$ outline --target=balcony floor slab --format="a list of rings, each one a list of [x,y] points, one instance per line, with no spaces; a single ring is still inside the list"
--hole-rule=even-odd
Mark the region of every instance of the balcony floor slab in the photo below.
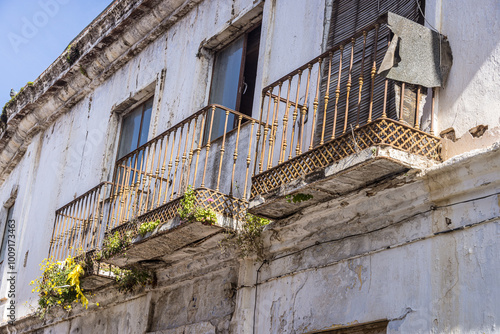
[[[136,238],[130,246],[123,252],[103,261],[107,263],[121,268],[133,266],[145,261],[149,261],[158,258],[167,256],[182,248],[221,232],[225,229],[215,225],[205,225],[199,222],[181,222],[177,216],[172,224],[165,224],[161,226],[156,233]]]
[[[81,288],[85,290],[95,290],[99,288],[103,287],[116,281],[115,280],[115,279],[109,275],[93,274],[94,275],[87,276],[82,279],[81,284]]]
[[[357,190],[407,172],[420,170],[432,166],[435,162],[419,155],[406,152],[387,146],[379,145],[360,151],[329,166],[317,170],[310,174],[286,184],[262,196],[257,196],[250,201],[249,206],[250,213],[272,219],[280,219],[291,215],[307,207],[343,196]],[[304,194],[313,196],[308,200],[293,203],[293,197],[298,194]]]

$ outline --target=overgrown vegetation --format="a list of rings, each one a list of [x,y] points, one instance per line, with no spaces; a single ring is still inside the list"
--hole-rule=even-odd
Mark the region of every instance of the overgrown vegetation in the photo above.
[[[240,229],[233,234],[229,234],[220,244],[224,252],[231,248],[236,247],[239,258],[245,258],[253,256],[256,256],[257,260],[264,261],[262,233],[264,227],[270,223],[269,219],[262,218],[251,214],[247,214],[245,220],[242,224]]]
[[[103,241],[103,245],[101,251],[97,255],[97,260],[111,258],[112,256],[121,252],[127,248],[130,244],[132,239],[132,233],[129,231],[122,237],[118,231],[111,235],[110,235]]]
[[[19,91],[7,102],[5,104],[2,109],[2,112],[0,116],[0,121],[4,124],[6,124],[8,120],[7,109],[14,100],[23,92],[24,88],[25,87],[21,87]],[[27,86],[31,87],[32,85],[33,87],[33,82],[27,82]]]
[[[155,220],[157,221],[147,222],[143,223],[139,226],[138,233],[143,237],[148,233],[154,231],[155,228],[160,224],[160,220]]]
[[[112,271],[116,278],[115,278],[120,292],[129,292],[133,290],[137,286],[144,286],[153,282],[154,276],[151,272],[146,270],[135,268],[129,269],[125,269],[113,268]]]
[[[196,197],[194,191],[194,190],[191,185],[189,185],[186,192],[185,193],[183,198],[180,202],[180,207],[178,211],[179,215],[182,220],[189,220],[193,218],[194,216],[195,207],[196,203]]]
[[[217,217],[215,212],[213,209],[209,208],[198,207],[195,212],[194,216],[194,220],[206,225],[213,225],[217,223]]]
[[[2,113],[1,114],[0,119],[4,124],[7,123],[8,117],[7,113],[7,109],[10,105],[17,97],[22,91],[24,89],[21,89],[15,96],[11,97],[11,99],[7,102],[5,104],[2,109]]]
[[[313,198],[313,195],[301,193],[296,193],[298,194],[288,195],[286,197],[288,203],[300,203],[309,200]]]
[[[217,223],[217,217],[215,211],[212,209],[197,205],[197,199],[194,190],[192,186],[188,186],[188,188],[184,195],[183,199],[180,201],[181,206],[178,211],[180,218],[185,221],[192,222],[197,221],[207,225],[212,225]],[[210,198],[206,201],[211,204],[214,200]]]
[[[89,78],[87,71],[84,69],[82,65],[80,65],[79,68],[80,73],[86,77]]]
[[[60,306],[68,311],[72,309],[72,304],[79,301],[87,309],[89,301],[84,294],[80,286],[80,278],[84,275],[84,271],[82,265],[75,262],[73,257],[69,256],[64,262],[58,262],[53,260],[53,258],[45,259],[40,265],[43,274],[29,284],[34,286],[32,291],[39,294],[38,308],[37,310],[42,319],[52,307]]]
[[[70,66],[73,65],[80,56],[80,53],[78,47],[70,45],[69,45],[67,49],[66,60],[67,62]]]

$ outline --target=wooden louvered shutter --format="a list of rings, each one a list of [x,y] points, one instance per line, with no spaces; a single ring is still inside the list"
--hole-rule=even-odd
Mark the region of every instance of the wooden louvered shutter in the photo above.
[[[351,74],[353,89],[347,102],[347,89],[349,66],[352,45],[350,39],[356,32],[376,21],[379,16],[390,11],[422,24],[423,19],[417,4],[418,1],[423,12],[425,0],[335,0],[333,6],[327,46],[328,50],[344,41],[343,59],[340,86],[340,94],[337,107],[337,117],[335,131],[335,137],[357,125],[358,117],[360,125],[367,123],[370,98],[370,87],[371,57],[374,45],[377,45],[377,66],[382,61],[387,47],[390,31],[385,24],[379,28],[377,41],[375,41],[375,30],[371,30],[366,37],[365,54],[365,59],[363,71],[364,82],[362,88],[362,96],[358,109],[358,93],[363,51],[363,38],[358,38],[354,44],[353,57],[353,66]],[[384,84],[382,77],[376,76],[373,95],[373,120],[381,116],[383,107]],[[330,100],[334,102],[339,68],[338,50],[333,57],[329,94]],[[327,105],[325,134],[331,135],[333,128],[335,103],[331,102]],[[396,113],[394,106],[394,90],[389,88],[388,93],[387,111],[388,117],[394,118]],[[326,96],[328,67],[323,65],[320,91],[322,96]],[[319,114],[316,123],[315,144],[319,144],[324,119]],[[349,105],[348,121],[345,129],[345,112],[348,101]],[[320,99],[319,111],[324,109],[324,102]]]

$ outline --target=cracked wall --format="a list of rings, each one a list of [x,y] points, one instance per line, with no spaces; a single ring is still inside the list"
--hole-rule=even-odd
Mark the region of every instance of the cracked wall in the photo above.
[[[265,13],[262,18],[265,33],[262,37],[256,92],[291,68],[282,61],[291,48],[295,48],[294,57],[298,64],[314,57],[321,49],[324,13],[297,0],[289,6],[281,2],[275,5],[249,0],[190,1],[174,18],[169,14],[181,2],[147,1],[151,9],[139,15],[132,30],[113,30],[105,41],[98,42],[92,29],[82,38],[89,41],[89,56],[94,62],[81,58],[89,77],[80,77],[80,71],[72,69],[67,72],[58,59],[42,79],[44,87],[59,76],[68,75],[65,88],[59,94],[62,98],[55,103],[52,98],[41,98],[38,102],[30,99],[42,96],[43,87],[37,85],[13,106],[27,112],[37,103],[37,110],[27,114],[25,121],[17,130],[27,133],[27,138],[8,132],[25,144],[27,150],[18,152],[19,160],[14,159],[5,180],[0,186],[0,204],[9,202],[12,187],[19,186],[14,213],[18,234],[17,263],[22,265],[25,253],[29,251],[26,267],[19,268],[17,317],[30,313],[29,303],[36,304],[36,299],[28,283],[39,275],[38,264],[47,256],[56,210],[104,180],[111,180],[120,124],[120,114],[112,112],[114,108],[152,86],[155,90],[152,124],[149,133],[151,139],[207,104],[214,53],[208,50],[202,58],[197,55],[203,42],[247,20],[259,20],[259,7],[265,6]],[[155,16],[154,22],[163,19],[176,23],[167,28],[167,22],[148,36],[151,23],[145,22],[144,14]],[[240,154],[236,170],[236,179],[244,180],[246,155]],[[230,179],[231,165],[223,165],[221,189],[227,190]],[[207,170],[211,183],[218,165],[218,154],[214,154]],[[248,140],[248,123],[242,133],[238,152],[245,152]],[[234,136],[229,136],[226,148],[226,156],[231,158],[234,148]],[[272,6],[278,6],[282,14],[294,21],[277,20]],[[126,7],[125,11],[145,11],[143,2]],[[253,116],[258,118],[260,94],[256,93]],[[139,35],[148,35],[146,39],[131,46]],[[119,21],[105,25],[101,32],[107,31]],[[324,8],[324,0],[317,0],[318,8]],[[312,47],[300,48],[305,39]],[[103,66],[116,58],[104,73]],[[118,15],[119,5],[109,15]],[[221,150],[216,143],[212,151]],[[0,268],[3,277],[6,273],[5,268]],[[244,184],[239,181],[240,193]],[[125,44],[130,43],[129,49],[124,49]],[[59,110],[61,103],[66,107]],[[0,311],[5,306],[0,303]]]
[[[251,261],[227,264],[213,251],[206,254],[213,259],[185,259],[168,270],[160,271],[160,289],[120,298],[112,288],[102,292],[103,310],[95,309],[70,316],[59,314],[59,320],[46,324],[34,323],[31,329],[46,332],[97,332],[101,331],[174,333],[183,332],[250,332],[255,327],[257,333],[302,333],[388,318],[390,333],[425,332],[496,332],[500,295],[496,284],[498,271],[499,197],[492,196],[454,206],[450,204],[499,192],[498,147],[487,152],[483,149],[499,141],[495,138],[482,145],[483,150],[452,157],[459,152],[451,153],[446,163],[426,170],[420,175],[403,175],[394,182],[374,185],[304,210],[284,220],[275,222],[265,234],[266,250],[271,256],[297,253],[262,266],[258,274],[257,304],[254,324],[254,286],[259,266]],[[18,318],[31,311],[23,302],[36,299],[27,283],[39,274],[38,265],[48,252],[55,210],[102,181],[111,179],[120,117],[111,110],[152,85],[156,88],[150,139],[203,107],[208,101],[213,51],[199,49],[206,41],[241,24],[242,17],[262,3],[250,0],[219,0],[214,1],[192,1],[171,27],[147,39],[116,63],[101,78],[99,64],[91,64],[87,70],[94,80],[76,77],[59,94],[61,101],[41,99],[39,107],[13,135],[17,141],[26,134],[26,153],[14,142],[19,158],[5,169],[11,173],[0,186],[0,204],[10,203],[12,190],[19,185],[14,215],[20,239],[17,252],[19,269],[18,294]],[[441,17],[443,33],[447,34],[457,57],[446,89],[439,93],[438,129],[455,126],[459,137],[479,121],[493,127],[498,124],[497,43],[489,32],[494,31],[500,11],[491,0],[481,0],[481,6],[493,9],[475,29],[467,29],[478,18],[471,4],[463,5],[471,10],[458,13],[452,1],[429,2],[427,11]],[[256,91],[323,52],[325,17],[330,17],[323,1],[276,0],[263,2],[261,46]],[[118,44],[103,51],[97,60],[116,57],[132,35],[125,34]],[[170,7],[167,1],[159,1],[160,7],[153,11],[157,21]],[[229,296],[225,284],[240,282],[237,297]],[[67,99],[80,85],[86,86],[76,102]],[[258,118],[260,94],[255,94],[253,116]],[[225,154],[232,154],[234,137],[229,137]],[[69,101],[65,112],[55,113],[62,101]],[[214,157],[208,171],[211,179],[218,160]],[[150,29],[140,21],[135,30]],[[29,255],[25,267],[20,266],[27,251]],[[237,172],[240,178],[244,166],[238,164]],[[477,32],[485,38],[470,37]],[[1,286],[0,298],[7,290]],[[225,164],[223,174],[230,173]]]
[[[494,275],[500,270],[500,262],[495,258],[500,250],[500,245],[497,241],[500,228],[499,181],[497,176],[500,170],[500,145],[456,158],[444,164],[426,169],[416,176],[409,176],[404,184],[397,187],[381,187],[376,191],[365,189],[338,199],[309,208],[291,217],[275,222],[268,228],[266,243],[269,262],[262,265],[258,278],[245,279],[245,275],[240,275],[240,285],[251,286],[240,290],[238,304],[255,292],[254,283],[258,282],[257,289],[255,322],[241,310],[237,310],[235,329],[246,319],[249,328],[256,327],[256,333],[312,333],[317,331],[373,322],[383,319],[389,320],[387,333],[441,333],[445,332],[468,333],[494,333],[497,329],[500,291]]]

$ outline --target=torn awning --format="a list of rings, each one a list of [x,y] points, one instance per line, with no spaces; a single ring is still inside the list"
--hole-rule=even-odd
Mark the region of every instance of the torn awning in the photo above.
[[[378,70],[378,74],[390,79],[422,86],[427,87],[444,87],[452,64],[452,55],[449,43],[445,36],[426,27],[389,11],[387,15],[387,23],[394,35],[386,54]]]

